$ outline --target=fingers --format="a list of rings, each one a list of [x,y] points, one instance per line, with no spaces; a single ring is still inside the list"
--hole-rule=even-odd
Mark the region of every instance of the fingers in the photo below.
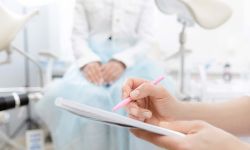
[[[127,79],[129,80],[125,81],[124,85],[123,83],[122,92],[122,98],[124,99],[128,97],[129,97],[129,96],[133,89],[132,86],[133,88],[133,83],[132,79]]]
[[[103,79],[101,70],[100,65],[99,63],[90,63],[92,64],[88,64],[83,70],[85,77],[91,82],[98,85],[102,84]]]
[[[129,97],[131,92],[136,88],[142,84],[146,82],[149,82],[147,81],[142,79],[136,78],[130,78],[132,79],[128,79],[124,84],[122,90],[122,97],[125,98]]]
[[[152,83],[146,82],[142,84],[137,88],[130,93],[131,98],[135,100],[144,98],[149,96],[153,97],[157,99],[164,98],[172,97],[163,86],[157,85],[153,85]]]
[[[91,78],[94,83],[96,84],[100,84],[101,78],[103,77],[101,77],[99,68],[97,66],[93,66],[89,68],[89,73],[90,71],[89,75],[93,78]]]
[[[103,84],[103,77],[101,69],[101,66],[100,65],[96,65],[93,67],[93,71],[95,75],[96,79],[96,80],[99,84]]]
[[[86,71],[87,77],[90,81],[91,82],[95,84],[98,84],[98,80],[93,70],[91,69],[89,69]]]
[[[178,145],[180,145],[180,140],[178,139],[169,137],[156,134],[142,130],[136,129],[132,129],[131,132],[137,137],[145,140],[150,142],[163,148],[174,150],[177,150]]]
[[[177,150],[188,149],[192,149],[194,148],[190,147],[190,136],[179,138],[164,136],[156,134],[146,131],[138,129],[132,129],[131,132],[136,136],[139,138],[143,139],[166,149]],[[194,134],[198,132],[202,129],[207,127],[210,126],[210,125],[205,122],[201,121],[177,121],[173,122],[162,122],[158,125],[161,127],[170,129],[178,131],[183,133],[190,134]]]
[[[139,118],[135,116],[129,114],[128,117],[139,121],[144,122],[145,120],[145,118]]]
[[[127,107],[127,108],[129,115],[133,116],[134,117],[138,120],[143,121],[146,119],[150,119],[152,117],[152,113],[151,111],[147,109],[141,108],[134,102],[131,102]]]
[[[134,78],[132,79],[128,79],[125,83],[122,89],[122,92],[124,97],[128,97],[131,96],[131,98],[135,100],[144,98],[150,96],[157,98],[165,98],[172,97],[164,87],[159,85],[154,85],[150,82],[146,80]]]
[[[84,75],[86,78],[86,79],[95,84],[95,79],[93,75],[91,74],[93,74],[89,69],[85,69],[84,71]]]
[[[202,121],[174,121],[176,122],[171,122],[165,123],[167,122],[161,122],[159,125],[159,126],[173,130],[186,134],[192,134],[198,131],[204,127],[209,125],[206,122]]]
[[[111,83],[118,79],[124,71],[125,68],[121,66],[118,62],[110,62],[107,64],[103,65],[102,70],[103,75],[104,79],[107,83]]]
[[[116,69],[109,65],[104,65],[102,69],[103,75],[104,78],[107,83],[111,83],[111,82],[116,80],[117,79],[119,74],[118,73]]]
[[[106,64],[104,65],[103,65],[102,69],[103,77],[106,83],[110,83],[110,82],[112,78],[111,79],[112,72],[110,66],[109,68]]]

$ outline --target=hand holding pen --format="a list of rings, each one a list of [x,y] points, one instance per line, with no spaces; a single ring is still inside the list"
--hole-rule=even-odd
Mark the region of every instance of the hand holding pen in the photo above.
[[[135,119],[138,120],[150,123],[153,122],[153,124],[157,124],[159,120],[159,119],[167,121],[174,119],[178,114],[179,110],[180,102],[175,99],[163,86],[157,84],[165,78],[161,77],[154,81],[155,82],[150,82],[146,80],[140,79],[129,79],[124,85],[122,90],[123,96],[124,97],[129,97],[123,101],[118,106],[114,107],[114,111],[124,106],[126,106],[129,116],[130,117]]]
[[[138,93],[137,94],[138,90],[136,90],[132,92],[129,97],[125,99],[118,104],[113,108],[113,111],[115,111],[129,104],[132,100],[131,96],[139,94]],[[163,76],[161,76],[155,80],[151,82],[152,85],[156,85],[161,82],[161,81],[165,79],[165,77]]]

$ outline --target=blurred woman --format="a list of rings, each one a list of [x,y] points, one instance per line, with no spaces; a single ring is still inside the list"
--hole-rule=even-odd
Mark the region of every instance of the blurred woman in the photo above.
[[[113,106],[121,100],[121,90],[122,84],[127,77],[139,77],[151,80],[162,74],[162,70],[146,58],[146,54],[153,49],[154,41],[154,0],[77,0],[75,7],[75,21],[73,30],[72,41],[76,62],[66,74],[63,79],[55,83],[47,90],[45,98],[38,105],[38,110],[43,120],[47,123],[52,134],[53,141],[57,150],[81,150],[138,150],[136,149],[151,150],[155,147],[131,136],[126,129],[118,128],[95,123],[60,110],[54,106],[54,101],[56,97],[61,97],[107,110],[111,110]],[[125,111],[119,111],[120,114],[125,115]]]

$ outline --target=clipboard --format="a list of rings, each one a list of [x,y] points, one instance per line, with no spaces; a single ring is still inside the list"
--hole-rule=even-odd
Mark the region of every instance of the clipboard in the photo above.
[[[72,113],[81,117],[87,118],[98,122],[113,126],[118,126],[128,128],[136,128],[144,130],[158,134],[167,136],[180,138],[186,136],[182,133],[178,132],[168,129],[149,124],[139,121],[111,112],[100,109],[83,104],[61,98],[57,98],[55,102],[55,105],[60,108],[68,111]]]

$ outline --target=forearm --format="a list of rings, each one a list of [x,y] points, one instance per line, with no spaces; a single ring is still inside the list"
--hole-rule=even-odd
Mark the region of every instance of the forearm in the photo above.
[[[239,145],[236,145],[232,146],[232,148],[240,150],[250,150],[250,144],[242,141],[239,139]]]
[[[250,98],[248,97],[242,97],[242,98],[230,101],[223,103],[191,103],[181,102],[180,105],[178,112],[176,112],[176,119],[185,120],[203,120],[209,123],[225,130],[234,134],[241,135],[246,135],[246,134],[250,135]]]
[[[246,148],[246,150],[249,150],[250,148],[250,144],[248,143],[244,143]]]

